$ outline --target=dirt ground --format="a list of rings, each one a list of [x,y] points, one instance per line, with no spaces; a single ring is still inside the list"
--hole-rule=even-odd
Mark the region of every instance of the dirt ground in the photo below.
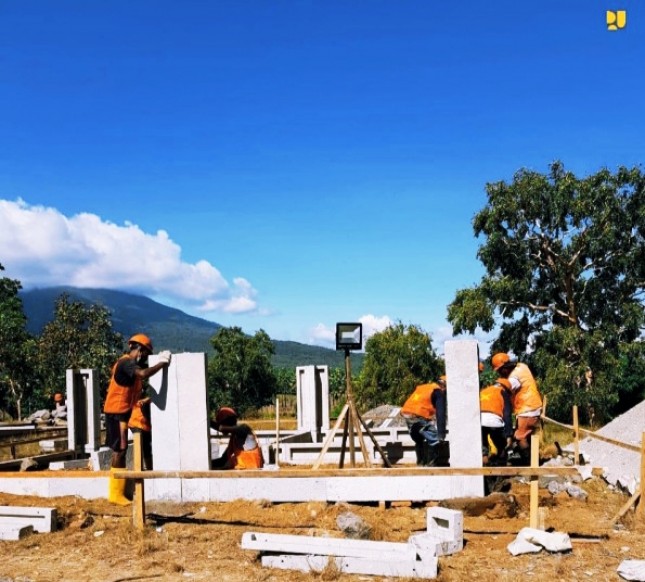
[[[312,536],[344,537],[335,520],[347,510],[361,517],[371,528],[370,539],[405,542],[412,533],[425,531],[425,503],[414,503],[391,506],[313,503],[281,503],[235,501],[226,503],[172,504],[147,503],[147,529],[140,531],[132,528],[131,509],[114,506],[103,500],[89,501],[73,497],[41,498],[0,493],[0,505],[56,507],[59,516],[58,531],[50,534],[33,534],[19,541],[0,541],[0,582],[97,581],[111,582],[145,580],[174,581],[275,581],[296,582],[308,580],[367,581],[384,579],[377,576],[341,574],[330,567],[321,573],[305,573],[264,568],[260,563],[259,552],[240,549],[240,543],[243,532],[254,531]],[[439,558],[439,582],[474,580],[502,582],[522,578],[532,580],[621,580],[615,571],[623,559],[645,559],[645,528],[631,510],[615,529],[609,523],[628,498],[623,494],[609,490],[602,478],[592,478],[581,485],[589,494],[586,500],[575,499],[562,492],[555,497],[540,488],[540,507],[547,507],[546,528],[568,533],[572,538],[573,551],[561,554],[538,553],[513,557],[506,548],[521,528],[528,526],[529,484],[515,481],[505,499],[512,502],[477,515],[481,510],[464,509],[464,550],[454,555]],[[517,514],[509,518],[507,509],[516,505]]]

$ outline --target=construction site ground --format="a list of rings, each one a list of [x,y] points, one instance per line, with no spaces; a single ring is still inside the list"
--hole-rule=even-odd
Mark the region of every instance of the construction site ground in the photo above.
[[[376,576],[342,574],[330,567],[321,573],[304,573],[263,568],[258,552],[240,549],[243,532],[255,531],[306,536],[344,537],[337,524],[339,514],[350,511],[361,518],[371,527],[370,539],[405,542],[412,534],[426,529],[426,503],[371,504],[281,503],[235,501],[226,503],[168,504],[146,503],[147,521],[143,531],[133,528],[130,508],[114,506],[102,499],[91,501],[73,497],[42,498],[0,494],[0,505],[55,507],[58,513],[58,530],[54,533],[35,533],[19,541],[0,541],[0,582],[51,581],[129,581],[142,580],[177,581],[287,581],[323,580],[364,581],[383,579]],[[438,581],[479,580],[501,582],[521,579],[544,580],[620,580],[615,570],[624,559],[645,559],[645,521],[630,510],[615,529],[610,522],[628,498],[625,494],[611,490],[601,478],[595,477],[581,484],[589,496],[584,500],[572,498],[565,492],[553,496],[545,489],[540,489],[540,507],[546,508],[545,527],[571,535],[573,550],[566,553],[549,554],[545,551],[513,557],[506,548],[520,530],[529,525],[529,483],[512,480],[510,491],[495,504],[482,500],[454,501],[464,512],[464,550],[456,554],[439,558]]]

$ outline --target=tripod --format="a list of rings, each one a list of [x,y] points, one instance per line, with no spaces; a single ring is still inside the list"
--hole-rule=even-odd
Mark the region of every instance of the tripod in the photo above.
[[[358,412],[353,395],[351,380],[350,350],[345,348],[346,395],[346,402],[341,411],[334,426],[326,438],[319,456],[312,468],[316,471],[320,466],[339,428],[343,423],[343,432],[339,468],[343,468],[344,464],[346,448],[349,440],[349,456],[351,468],[356,466],[355,435],[357,436],[364,462],[367,467],[373,467],[364,439],[362,429],[366,432],[371,439],[374,446],[381,456],[386,467],[392,467],[386,454]]]

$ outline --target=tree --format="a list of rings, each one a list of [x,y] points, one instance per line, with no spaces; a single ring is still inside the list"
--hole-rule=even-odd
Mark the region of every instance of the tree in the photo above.
[[[38,343],[38,361],[41,375],[45,382],[45,387],[49,394],[64,389],[67,369],[93,368],[98,370],[100,386],[106,391],[113,364],[122,352],[124,345],[124,337],[113,330],[110,313],[105,307],[98,305],[87,305],[79,301],[70,301],[68,294],[62,294],[56,301],[53,320],[45,326]]]
[[[208,372],[209,397],[211,408],[215,409],[222,405],[234,407],[239,414],[244,414],[246,410],[255,409],[271,403],[276,391],[277,381],[271,363],[271,357],[274,352],[274,346],[268,334],[261,329],[252,336],[245,335],[239,327],[221,327],[211,339],[215,354],[209,363]]]
[[[353,386],[356,400],[362,409],[371,408],[387,403],[401,405],[417,385],[433,380],[443,373],[444,365],[433,349],[431,337],[416,325],[405,325],[398,323],[374,334],[367,340],[365,348],[366,354],[357,385]]]
[[[33,367],[35,346],[34,338],[27,332],[26,325],[27,319],[18,293],[22,287],[18,280],[2,277],[0,281],[0,382],[6,389],[2,391],[1,407],[20,420],[22,416],[22,408],[23,400],[29,397],[35,385],[35,376]],[[0,263],[0,271],[4,271],[4,267]]]
[[[477,286],[460,290],[448,308],[448,317],[456,333],[467,332],[474,333],[477,327],[489,332],[499,323],[501,332],[492,347],[494,351],[513,351],[517,356],[530,362],[541,379],[541,390],[549,396],[549,409],[569,418],[572,403],[584,407],[589,422],[600,418],[618,402],[621,361],[632,344],[640,340],[644,325],[643,286],[645,279],[645,179],[640,169],[620,167],[614,174],[605,168],[585,178],[579,178],[564,169],[561,162],[553,162],[547,175],[527,170],[518,171],[510,184],[503,181],[487,184],[488,205],[474,217],[474,235],[485,239],[477,254],[487,271]],[[643,391],[642,381],[634,390]]]

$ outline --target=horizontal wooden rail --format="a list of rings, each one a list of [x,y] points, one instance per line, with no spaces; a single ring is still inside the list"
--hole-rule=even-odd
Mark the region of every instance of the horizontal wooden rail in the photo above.
[[[579,473],[576,467],[513,467],[504,467],[458,468],[447,467],[425,468],[374,468],[320,469],[315,471],[298,469],[262,470],[224,470],[202,471],[162,471],[158,470],[144,471],[123,470],[114,472],[114,477],[118,478],[143,479],[172,479],[179,478],[186,479],[215,478],[297,478],[352,477],[366,477],[377,476],[381,477],[414,476],[529,476],[552,475],[574,475]],[[593,468],[593,474],[602,475],[602,468]]]
[[[637,445],[633,445],[607,437],[597,434],[597,433],[580,428],[578,428],[578,431],[592,438],[623,448],[640,453],[641,447]],[[545,421],[567,429],[575,430],[573,426],[556,421],[548,417],[544,416],[543,419]]]

